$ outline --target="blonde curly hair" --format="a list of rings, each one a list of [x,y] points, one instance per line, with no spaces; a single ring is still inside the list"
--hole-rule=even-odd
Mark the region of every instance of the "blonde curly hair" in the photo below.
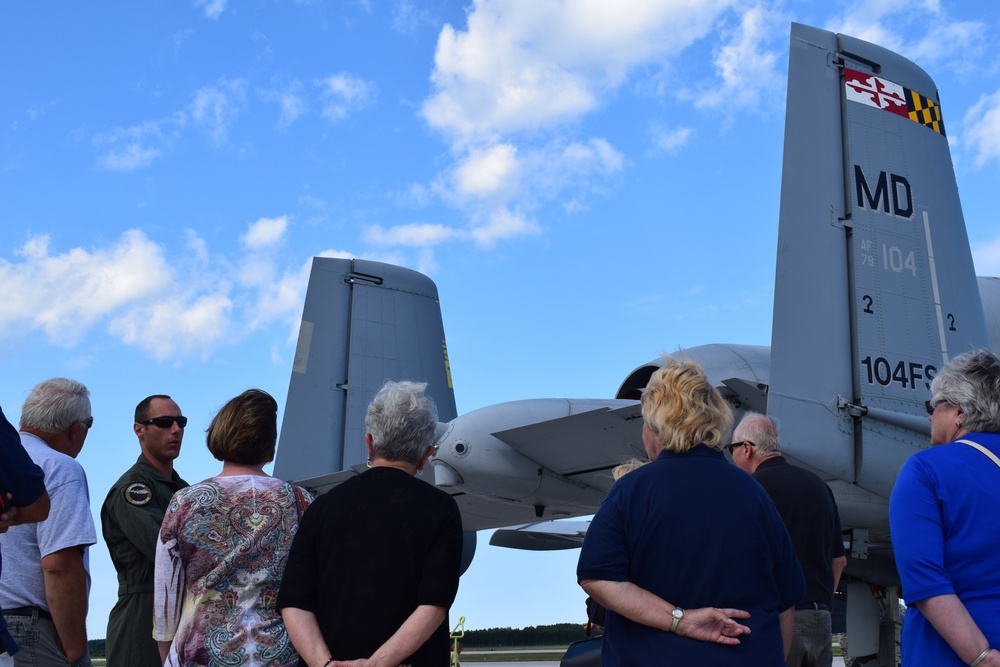
[[[733,419],[732,411],[717,389],[712,386],[701,367],[693,361],[681,361],[665,356],[663,360],[663,366],[653,373],[641,397],[642,415],[646,425],[654,434],[658,443],[666,450],[677,453],[683,453],[700,444],[719,450],[729,442]]]

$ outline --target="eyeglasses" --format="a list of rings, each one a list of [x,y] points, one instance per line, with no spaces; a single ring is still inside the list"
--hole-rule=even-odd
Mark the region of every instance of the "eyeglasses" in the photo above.
[[[935,411],[937,406],[944,403],[947,403],[947,401],[940,399],[931,399],[924,402],[927,411],[929,415],[933,415]]]
[[[75,423],[84,424],[89,430],[92,426],[94,421],[94,416],[90,416],[84,419],[79,420]]]
[[[175,421],[180,428],[185,428],[188,420],[186,416],[159,416],[161,417],[152,418],[138,422],[140,425],[154,425],[162,429],[169,429]]]
[[[740,447],[745,444],[754,447],[756,446],[753,442],[749,441],[742,441],[738,442],[725,446],[731,456],[735,448]]]

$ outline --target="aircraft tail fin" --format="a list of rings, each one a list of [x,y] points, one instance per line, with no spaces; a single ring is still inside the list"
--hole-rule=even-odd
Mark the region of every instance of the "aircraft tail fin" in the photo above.
[[[893,481],[883,471],[897,470],[908,455],[926,443],[927,422],[923,407],[933,375],[950,356],[989,343],[936,86],[924,71],[900,55],[861,40],[798,24],[792,25],[772,336],[768,412],[781,420],[783,450],[810,465],[887,497]]]
[[[366,407],[386,380],[408,380],[428,382],[427,394],[435,401],[441,421],[448,422],[457,415],[437,290],[433,282],[420,273],[397,266],[357,259],[314,258],[312,265],[273,474],[283,479],[301,482],[352,469],[363,469],[367,454],[364,442]]]

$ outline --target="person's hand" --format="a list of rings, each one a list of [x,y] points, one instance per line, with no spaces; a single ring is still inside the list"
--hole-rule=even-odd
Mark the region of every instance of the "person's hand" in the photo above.
[[[740,643],[738,636],[750,633],[750,628],[739,623],[735,619],[745,619],[751,617],[748,612],[736,609],[700,608],[691,610],[686,610],[675,631],[678,635],[702,641],[733,645]]]
[[[14,522],[14,519],[17,513],[17,507],[11,503],[12,499],[12,494],[7,492],[6,508],[3,513],[0,513],[0,534],[5,533]]]

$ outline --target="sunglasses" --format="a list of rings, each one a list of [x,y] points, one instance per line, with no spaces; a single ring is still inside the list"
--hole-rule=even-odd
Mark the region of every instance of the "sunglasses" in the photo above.
[[[185,428],[188,420],[186,416],[159,416],[161,417],[152,418],[138,422],[140,425],[154,425],[162,429],[169,429],[175,421],[180,428]]]
[[[740,447],[745,444],[754,447],[756,446],[753,442],[749,441],[742,441],[738,442],[725,446],[731,456],[735,448]]]
[[[91,428],[94,422],[93,415],[86,418],[78,421],[77,423],[83,424],[89,429]]]

